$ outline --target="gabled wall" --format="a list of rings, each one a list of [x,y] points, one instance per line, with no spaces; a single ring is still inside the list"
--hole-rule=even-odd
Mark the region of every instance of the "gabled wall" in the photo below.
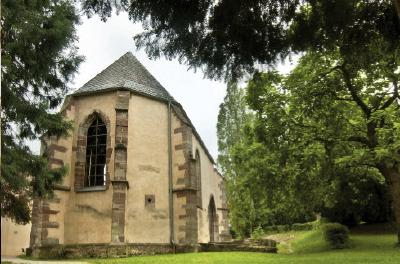
[[[169,188],[168,103],[156,100],[126,91],[110,91],[91,95],[70,98],[62,110],[66,119],[74,122],[74,129],[68,138],[51,138],[47,140],[44,149],[47,153],[51,167],[66,165],[70,168],[68,174],[56,189],[54,199],[46,201],[35,199],[33,205],[33,223],[31,235],[31,247],[58,245],[89,244],[152,243],[166,244],[170,243]],[[200,242],[210,242],[208,208],[210,197],[214,197],[217,214],[217,229],[216,242],[229,238],[226,202],[224,195],[224,181],[215,169],[213,162],[204,148],[192,126],[181,108],[173,106],[171,110],[172,185],[174,244],[196,244]],[[83,184],[86,150],[86,133],[95,112],[107,125],[107,168],[106,185],[93,188],[85,188]],[[201,165],[201,204],[197,201],[194,168],[196,151],[200,153]]]

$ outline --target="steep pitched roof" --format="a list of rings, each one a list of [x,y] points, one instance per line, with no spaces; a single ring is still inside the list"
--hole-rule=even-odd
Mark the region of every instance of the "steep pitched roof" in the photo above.
[[[174,99],[167,91],[147,70],[135,57],[131,52],[128,52],[121,57],[86,83],[83,86],[73,93],[73,95],[79,95],[88,94],[118,88],[124,88],[141,94],[168,101],[175,101]]]
[[[117,89],[124,89],[160,100],[167,102],[171,102],[173,107],[179,118],[193,128],[193,132],[199,141],[211,162],[215,165],[215,162],[194,126],[183,108],[168,92],[147,70],[136,58],[131,52],[128,52],[121,57],[86,83],[80,88],[69,96],[76,96],[85,95]]]

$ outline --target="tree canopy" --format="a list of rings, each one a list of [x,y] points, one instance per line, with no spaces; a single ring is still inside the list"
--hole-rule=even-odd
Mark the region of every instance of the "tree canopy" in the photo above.
[[[47,164],[46,156],[34,155],[27,145],[27,140],[40,139],[49,135],[58,136],[67,136],[71,123],[64,121],[61,113],[55,113],[55,109],[62,101],[68,89],[68,84],[82,59],[77,53],[74,44],[76,39],[75,27],[80,21],[74,6],[70,1],[42,0],[25,1],[21,0],[2,0],[1,5],[1,24],[2,28],[1,43],[1,89],[2,99],[1,122],[1,182],[0,195],[2,216],[10,217],[19,223],[28,223],[30,218],[29,202],[34,195],[45,197],[52,194],[52,186],[66,173],[66,168],[50,169]]]
[[[390,211],[387,206],[389,198],[392,202],[392,208],[399,226],[400,156],[400,99],[398,89],[398,82],[400,75],[400,63],[399,48],[393,49],[378,37],[367,46],[362,56],[351,59],[339,49],[331,51],[306,53],[292,72],[286,76],[272,70],[265,73],[256,73],[248,84],[246,96],[248,107],[255,117],[242,126],[242,134],[246,141],[231,143],[228,154],[224,153],[225,145],[219,144],[224,160],[230,159],[231,164],[220,163],[223,168],[235,167],[235,174],[225,169],[231,186],[230,195],[234,227],[240,232],[251,233],[251,228],[279,223],[291,223],[312,218],[313,213],[320,212],[333,220],[349,223],[361,221],[378,221],[387,220]],[[242,203],[246,201],[242,196],[249,192],[247,200],[256,206],[255,216],[247,216]],[[225,102],[221,107],[219,123],[227,127],[231,126],[224,119],[228,110]],[[219,133],[219,142],[231,142],[223,138],[230,135]],[[247,226],[235,221],[248,221]],[[389,191],[390,197],[385,195]]]
[[[335,49],[339,46],[344,54],[355,57],[358,52],[362,52],[370,40],[380,36],[393,47],[398,47],[400,39],[400,28],[399,17],[396,13],[397,0],[379,0],[375,1],[359,0],[337,0],[333,1],[321,0],[255,0],[249,1],[227,0],[216,1],[208,0],[172,0],[162,1],[128,0],[117,1],[109,0],[82,0],[83,9],[89,15],[98,14],[105,20],[111,15],[113,9],[126,10],[132,22],[141,22],[145,31],[134,37],[137,47],[144,47],[148,55],[153,58],[164,56],[170,59],[176,58],[194,68],[202,68],[208,77],[217,78],[224,77],[228,79],[236,78],[246,72],[253,72],[258,65],[271,65],[290,54],[309,50],[322,51]]]

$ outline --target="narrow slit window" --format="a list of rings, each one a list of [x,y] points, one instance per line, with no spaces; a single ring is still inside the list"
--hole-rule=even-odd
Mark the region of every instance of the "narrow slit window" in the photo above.
[[[91,124],[88,129],[87,137],[86,158],[86,168],[85,187],[100,186],[104,186],[106,181],[106,162],[107,130],[106,126],[102,120],[98,117],[96,117]]]

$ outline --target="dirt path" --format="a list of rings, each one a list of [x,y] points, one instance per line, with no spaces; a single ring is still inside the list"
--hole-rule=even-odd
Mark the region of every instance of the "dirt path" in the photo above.
[[[1,260],[1,262],[8,262],[22,264],[63,264],[72,264],[70,263],[77,264],[89,264],[86,262],[66,261],[48,261],[36,260],[32,260],[24,259],[16,257],[3,257],[2,255]]]
[[[293,248],[292,250],[291,242],[294,238],[295,237],[294,234],[289,234],[285,233],[287,234],[278,234],[270,235],[265,238],[274,240],[280,244],[285,246],[287,249],[288,253],[293,253]]]

